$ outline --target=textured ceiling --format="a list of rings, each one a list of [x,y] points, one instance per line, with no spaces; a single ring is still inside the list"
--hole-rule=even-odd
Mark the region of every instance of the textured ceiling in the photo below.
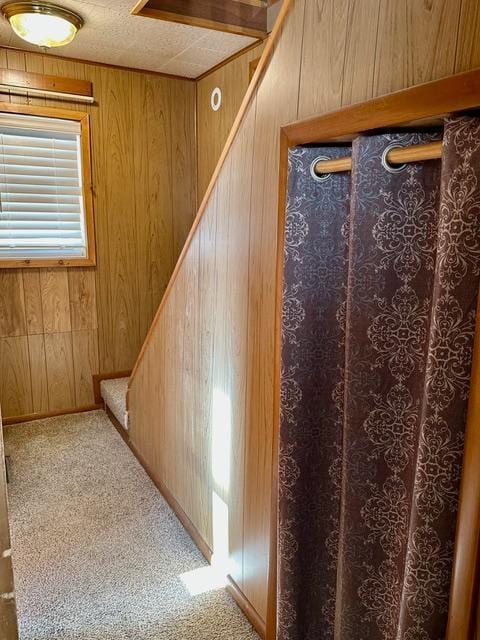
[[[78,12],[85,20],[85,25],[79,32],[73,42],[66,46],[53,49],[52,52],[63,56],[190,77],[194,78],[207,71],[233,54],[255,41],[253,38],[148,18],[130,15],[130,11],[134,3],[134,0],[61,0],[57,3]],[[0,18],[0,45],[7,45],[39,52],[39,47],[31,45],[19,38],[14,34],[7,21]]]

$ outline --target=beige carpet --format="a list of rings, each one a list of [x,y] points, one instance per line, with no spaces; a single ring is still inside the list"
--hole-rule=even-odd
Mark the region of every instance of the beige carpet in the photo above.
[[[108,640],[112,639],[159,640],[254,640],[258,637],[228,594],[219,586],[209,587],[201,576],[209,571],[202,556],[102,410],[8,427],[4,430],[7,454],[11,456],[10,508],[17,601],[22,640]]]

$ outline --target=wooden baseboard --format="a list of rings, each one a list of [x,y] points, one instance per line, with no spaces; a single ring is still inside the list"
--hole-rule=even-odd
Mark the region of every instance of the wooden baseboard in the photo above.
[[[192,539],[200,551],[210,564],[213,553],[185,512],[167,487],[155,477],[142,455],[138,451],[131,441],[128,433],[107,406],[106,412],[114,426],[131,450],[150,478],[169,505]],[[243,593],[230,575],[227,578],[226,590],[233,598],[246,617],[263,640],[266,638],[266,625],[246,596]]]
[[[53,417],[55,417],[96,410],[103,408],[103,404],[95,404],[79,407],[74,407],[66,409],[41,413],[36,413],[19,416],[7,417],[3,418],[3,425],[5,426]]]
[[[108,406],[104,404],[104,409],[113,425],[116,429],[122,438],[130,448],[131,448],[128,430],[124,428],[122,424],[118,420],[111,410],[110,410]]]
[[[203,538],[168,488],[159,480],[154,475],[148,464],[143,457],[138,451],[130,439],[129,433],[120,423],[107,406],[106,412],[112,423],[117,430],[159,491],[171,508],[198,548],[207,561],[211,563],[213,552]]]
[[[266,639],[266,625],[253,606],[243,593],[231,576],[228,574],[227,579],[226,591],[230,594],[249,621],[262,639]]]

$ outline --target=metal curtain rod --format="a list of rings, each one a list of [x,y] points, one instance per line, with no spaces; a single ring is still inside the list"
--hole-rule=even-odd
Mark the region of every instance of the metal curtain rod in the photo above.
[[[396,148],[390,150],[386,155],[386,159],[389,164],[395,165],[399,165],[410,162],[422,161],[441,158],[442,154],[442,141],[424,144],[414,145],[408,147]],[[331,160],[321,160],[316,163],[315,168],[315,173],[320,174],[326,174],[336,172],[350,171],[352,168],[352,159],[349,155],[345,157]]]

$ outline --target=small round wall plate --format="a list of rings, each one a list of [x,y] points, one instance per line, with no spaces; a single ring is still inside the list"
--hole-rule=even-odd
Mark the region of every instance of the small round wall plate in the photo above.
[[[217,87],[213,89],[211,96],[211,106],[212,110],[217,111],[220,109],[222,101],[222,93],[220,88],[218,87]]]

